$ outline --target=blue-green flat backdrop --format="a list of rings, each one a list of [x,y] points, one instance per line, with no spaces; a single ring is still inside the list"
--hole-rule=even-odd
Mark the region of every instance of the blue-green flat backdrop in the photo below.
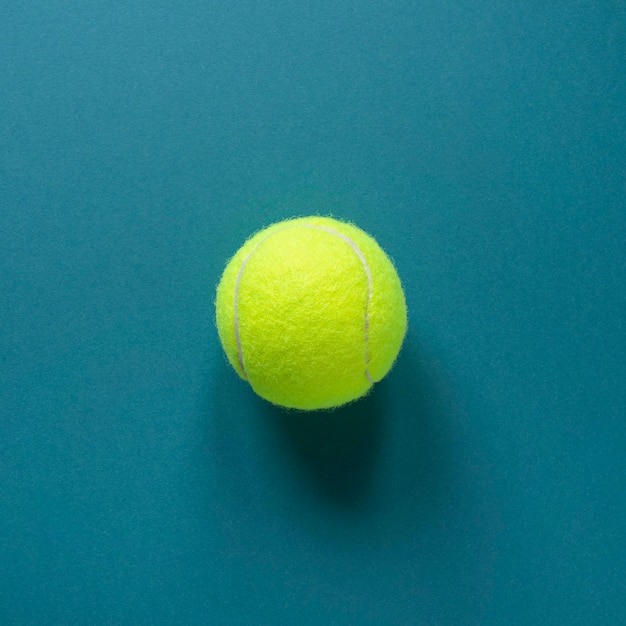
[[[492,0],[199,1],[27,0],[2,3],[0,25],[0,625],[185,625],[320,626],[622,625],[626,614],[626,7],[620,0],[496,2]],[[227,259],[253,231],[281,218],[318,212],[353,221],[375,236],[396,262],[406,290],[411,329],[393,373],[364,400],[334,413],[288,414],[258,399],[228,366],[214,329],[213,291]]]

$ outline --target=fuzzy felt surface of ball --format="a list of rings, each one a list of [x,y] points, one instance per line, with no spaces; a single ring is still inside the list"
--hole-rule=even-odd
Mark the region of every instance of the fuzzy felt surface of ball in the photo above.
[[[216,321],[220,340],[230,364],[258,395],[277,405],[302,410],[328,409],[348,403],[366,394],[391,368],[400,350],[407,329],[407,314],[404,293],[394,265],[374,239],[354,225],[328,217],[312,216],[278,222],[258,232],[248,239],[227,264],[217,288],[216,301]]]

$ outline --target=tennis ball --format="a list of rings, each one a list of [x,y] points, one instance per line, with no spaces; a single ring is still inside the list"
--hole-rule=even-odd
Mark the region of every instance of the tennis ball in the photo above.
[[[304,410],[324,409],[339,406],[361,397],[390,370],[403,342],[407,324],[406,304],[400,280],[392,263],[374,239],[356,226],[326,217],[313,216],[282,221],[256,233],[245,243],[228,263],[217,288],[216,301],[216,320],[219,336],[227,358],[240,377],[247,380],[257,394],[274,404]]]

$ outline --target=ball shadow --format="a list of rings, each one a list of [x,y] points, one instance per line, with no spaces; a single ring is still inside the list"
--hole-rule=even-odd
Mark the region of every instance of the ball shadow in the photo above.
[[[241,381],[236,378],[225,361],[218,363],[212,379],[220,381],[213,386],[210,437],[213,456],[235,466],[230,469],[238,475],[245,465],[234,451],[243,450],[279,476],[323,502],[342,508],[362,511],[375,501],[387,510],[397,519],[404,516],[426,524],[435,523],[451,487],[450,416],[446,387],[437,375],[438,368],[414,337],[408,337],[398,360],[388,377],[376,384],[366,397],[336,410],[304,412],[282,409],[258,397]]]
[[[406,516],[415,524],[437,523],[453,485],[454,464],[453,417],[454,412],[445,380],[441,376],[438,364],[432,360],[425,347],[413,337],[409,337],[388,384],[388,394],[395,398],[393,430],[393,457],[394,477],[392,489],[397,490],[397,507],[404,510]]]
[[[334,410],[309,412],[289,411],[265,403],[264,411],[268,421],[277,436],[286,440],[292,457],[304,470],[322,496],[334,503],[347,507],[358,507],[366,502],[384,430],[384,416],[381,405],[381,397],[375,388],[368,396],[346,406]]]

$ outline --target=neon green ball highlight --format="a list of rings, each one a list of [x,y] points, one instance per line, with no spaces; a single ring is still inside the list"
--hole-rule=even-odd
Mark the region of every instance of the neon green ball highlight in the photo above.
[[[326,409],[343,405],[362,397],[389,372],[400,350],[407,329],[407,310],[402,286],[394,265],[374,239],[356,226],[327,217],[312,216],[282,221],[258,232],[248,239],[228,263],[216,290],[216,323],[222,346],[231,365],[259,396],[276,405],[303,410]]]

